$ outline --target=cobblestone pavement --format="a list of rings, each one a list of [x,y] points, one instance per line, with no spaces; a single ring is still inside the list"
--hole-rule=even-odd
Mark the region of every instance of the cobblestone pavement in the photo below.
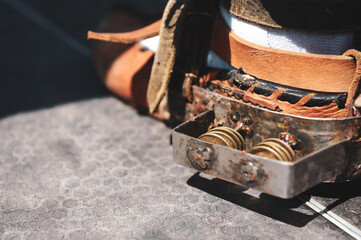
[[[222,181],[197,174],[193,171],[172,163],[172,150],[169,143],[170,129],[163,124],[147,116],[140,115],[133,109],[114,98],[105,97],[12,116],[0,121],[1,142],[0,149],[0,239],[159,239],[346,239],[350,237],[296,200],[282,200],[254,191],[244,189]]]

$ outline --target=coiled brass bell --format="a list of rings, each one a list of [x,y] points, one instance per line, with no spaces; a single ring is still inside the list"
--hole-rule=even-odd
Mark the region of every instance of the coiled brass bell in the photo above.
[[[277,138],[270,138],[266,140],[257,145],[249,151],[249,153],[260,156],[278,160],[282,161],[291,162],[295,161],[295,154],[293,150],[290,145],[289,145],[285,142]]]
[[[205,141],[225,146],[240,150],[244,150],[245,148],[245,141],[241,134],[234,129],[229,127],[227,127],[221,126],[223,127],[218,127],[210,129],[208,132],[200,136],[199,139]]]

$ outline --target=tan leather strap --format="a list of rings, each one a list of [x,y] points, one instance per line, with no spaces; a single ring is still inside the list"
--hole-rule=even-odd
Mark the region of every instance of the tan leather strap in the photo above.
[[[231,31],[225,24],[222,19],[218,17],[212,39],[211,48],[216,54],[236,68],[242,68],[246,73],[268,81],[287,86],[315,91],[326,92],[348,92],[355,80],[356,64],[353,58],[347,55],[339,56],[299,53],[269,48],[248,42],[240,38]]]
[[[158,35],[160,30],[161,24],[161,20],[159,20],[143,28],[134,31],[123,33],[97,33],[90,31],[88,33],[88,39],[93,39],[105,41],[110,42],[128,44],[135,43],[142,40]]]

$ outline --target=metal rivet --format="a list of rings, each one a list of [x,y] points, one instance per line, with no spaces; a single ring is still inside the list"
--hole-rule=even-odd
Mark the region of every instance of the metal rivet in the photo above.
[[[237,111],[235,114],[234,112],[231,116],[231,120],[236,123],[237,122],[239,121],[241,116],[240,115]]]
[[[253,123],[252,119],[248,116],[244,115],[242,117],[242,123],[244,123],[246,125],[252,125]]]
[[[257,164],[252,161],[241,161],[239,165],[236,176],[239,181],[244,184],[251,185],[259,184],[262,180],[264,177],[264,172]]]
[[[192,165],[195,165],[199,168],[203,170],[205,170],[209,167],[209,163],[213,160],[213,151],[211,148],[207,147],[196,147],[194,148],[189,148],[187,152],[187,156]]]

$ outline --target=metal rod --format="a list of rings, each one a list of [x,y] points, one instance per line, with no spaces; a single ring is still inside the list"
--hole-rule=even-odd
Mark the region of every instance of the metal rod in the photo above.
[[[301,196],[296,197],[298,198],[302,201],[309,207],[321,215],[332,223],[337,226],[345,232],[356,239],[361,240],[361,230],[358,229],[340,217],[323,205],[311,198],[308,201],[307,199]]]

